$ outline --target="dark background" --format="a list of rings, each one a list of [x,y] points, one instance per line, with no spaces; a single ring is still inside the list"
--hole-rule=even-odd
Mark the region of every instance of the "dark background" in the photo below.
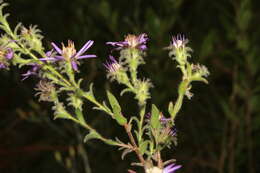
[[[189,44],[194,50],[191,61],[205,64],[211,73],[208,85],[194,82],[192,91],[195,95],[191,100],[185,99],[183,107],[177,118],[178,140],[178,146],[165,152],[164,158],[175,158],[183,167],[177,172],[210,173],[236,173],[240,172],[255,173],[260,171],[259,163],[260,159],[260,80],[259,76],[260,72],[260,24],[259,0],[219,0],[215,1],[201,0],[130,0],[55,0],[12,0],[6,11],[11,14],[9,20],[12,28],[20,21],[26,26],[37,24],[45,36],[44,41],[46,48],[50,48],[51,40],[57,43],[64,42],[69,39],[74,40],[78,49],[88,40],[95,40],[95,45],[89,50],[99,58],[86,61],[80,68],[82,73],[78,75],[86,80],[82,86],[87,89],[90,82],[94,82],[95,94],[100,101],[105,99],[105,89],[110,88],[117,96],[121,87],[114,83],[108,83],[103,65],[110,51],[105,42],[122,40],[127,33],[139,34],[144,32],[149,35],[148,50],[145,60],[146,64],[140,68],[142,76],[150,78],[155,86],[152,90],[152,102],[159,106],[160,110],[167,110],[168,102],[176,99],[177,88],[181,75],[174,62],[168,58],[167,52],[161,48],[168,46],[172,35],[183,33],[191,40]],[[53,120],[51,107],[48,103],[38,102],[34,95],[34,88],[37,80],[32,78],[22,82],[20,74],[26,70],[13,67],[10,71],[1,71],[0,110],[0,173],[67,172],[78,173],[91,171],[95,173],[108,172],[121,173],[130,167],[130,162],[135,161],[135,156],[130,154],[121,162],[120,151],[97,141],[90,141],[83,145],[82,138],[87,132],[67,120]],[[87,102],[85,108],[86,117],[103,135],[112,138],[118,135],[122,140],[126,139],[122,129],[115,124],[109,117],[100,112],[91,110],[91,104]],[[131,94],[126,94],[122,99],[121,103],[126,115],[131,115],[138,109]]]

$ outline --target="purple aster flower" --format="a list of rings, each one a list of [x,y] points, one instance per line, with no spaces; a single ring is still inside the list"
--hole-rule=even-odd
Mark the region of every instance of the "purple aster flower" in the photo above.
[[[163,133],[164,133],[170,136],[175,137],[177,136],[177,131],[176,127],[171,124],[171,118],[167,118],[161,114],[160,115],[160,122],[161,124],[164,128],[161,129]],[[151,113],[150,112],[146,114],[145,117],[146,117],[148,121],[148,123],[151,117]]]
[[[13,58],[14,54],[14,52],[12,48],[7,48],[6,51],[5,55],[6,59],[10,60],[11,59]]]
[[[51,43],[54,49],[54,50],[59,54],[54,56],[50,54],[51,55],[44,58],[42,58],[39,60],[46,61],[61,61],[59,60],[65,61],[69,61],[71,64],[72,68],[76,71],[78,71],[78,62],[77,60],[88,58],[94,58],[98,56],[94,55],[82,55],[93,45],[94,41],[90,40],[77,52],[76,51],[75,47],[73,42],[69,40],[68,42],[68,46],[67,47],[62,44],[62,49],[59,48],[55,43]]]
[[[188,39],[185,38],[184,35],[178,34],[177,36],[173,36],[172,39],[171,45],[175,47],[175,48],[186,47],[184,46],[188,43]]]
[[[7,67],[5,64],[1,63],[0,64],[0,69],[8,68]]]
[[[9,63],[8,61],[12,59],[14,55],[14,52],[12,48],[0,47],[0,69],[4,68],[8,68],[9,64]]]
[[[160,116],[160,121],[162,124],[166,124],[171,121],[171,118],[168,118],[164,117],[161,113]],[[150,112],[148,113],[144,116],[148,119],[152,118],[151,117],[151,113]]]
[[[182,167],[181,165],[175,165],[174,163],[172,164],[171,164],[167,166],[163,169],[163,173],[174,173],[174,172]]]
[[[107,70],[107,72],[112,73],[114,73],[118,71],[121,67],[121,65],[116,61],[114,57],[110,55],[109,58],[108,62],[107,60],[106,63],[104,65]]]
[[[31,66],[31,69],[26,72],[27,73],[22,74],[23,78],[22,81],[26,79],[32,75],[38,75],[38,73],[41,67],[40,65],[35,63],[30,63],[32,64],[27,64]]]
[[[146,50],[147,48],[146,44],[148,39],[147,34],[143,33],[143,34],[138,35],[140,36],[132,35],[130,34],[126,36],[124,41],[114,42],[107,42],[106,44],[114,46],[118,47],[115,49],[117,50],[121,50],[121,49],[130,47],[131,48],[136,48],[142,51]]]

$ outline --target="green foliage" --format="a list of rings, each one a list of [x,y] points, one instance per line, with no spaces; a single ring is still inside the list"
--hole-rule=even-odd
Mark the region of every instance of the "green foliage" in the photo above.
[[[126,118],[122,115],[121,108],[116,98],[113,94],[108,91],[107,92],[107,96],[108,98],[113,111],[113,118],[117,120],[116,121],[119,123],[117,124],[124,125],[128,122],[127,121]]]
[[[160,127],[160,113],[158,109],[155,105],[152,105],[151,116],[151,124],[152,128],[157,129],[161,128]]]
[[[256,165],[259,158],[258,149],[260,145],[258,132],[260,128],[259,113],[259,44],[258,7],[260,2],[247,0],[231,1],[220,0],[209,3],[201,0],[197,1],[170,0],[160,1],[144,1],[134,0],[130,2],[105,0],[92,2],[79,0],[73,1],[17,1],[13,0],[10,9],[12,15],[9,21],[17,21],[17,16],[26,23],[37,23],[46,34],[45,39],[49,45],[50,40],[66,40],[69,36],[78,44],[83,43],[87,37],[97,41],[94,49],[99,50],[106,41],[119,40],[129,32],[138,34],[145,31],[150,35],[152,44],[148,44],[148,56],[144,58],[147,64],[141,71],[140,76],[143,74],[151,79],[155,87],[152,91],[151,101],[163,110],[168,106],[167,102],[175,99],[177,93],[176,88],[179,83],[178,73],[171,62],[167,61],[162,55],[161,47],[165,47],[169,39],[169,34],[183,33],[189,36],[191,46],[195,50],[194,57],[209,68],[212,74],[209,80],[210,85],[204,88],[198,85],[192,87],[194,92],[199,93],[191,101],[192,105],[188,105],[184,99],[184,109],[178,113],[185,116],[176,116],[174,111],[175,100],[169,106],[169,113],[178,126],[181,146],[168,151],[164,157],[171,157],[174,150],[174,156],[184,165],[181,171],[186,172],[227,172],[232,173],[232,166],[236,172],[249,172],[250,163]],[[30,89],[30,80],[21,84],[20,78],[12,72],[8,74],[1,71],[1,79],[12,83],[2,82],[1,103],[5,103],[10,106],[3,105],[2,114],[3,122],[1,128],[9,129],[8,125],[12,126],[11,118],[17,122],[13,111],[16,105],[23,110],[28,108],[27,100],[22,98],[29,98]],[[100,146],[104,154],[98,154],[90,148],[95,148],[98,144],[91,146],[91,140],[86,148],[90,158],[94,157],[91,162],[96,172],[104,172],[110,169],[121,172],[127,168],[126,160],[120,164],[114,150]],[[94,104],[100,98],[104,98],[103,88],[104,84],[104,72],[99,65],[95,68],[107,55],[108,51],[98,51],[99,61],[83,64],[81,70],[89,74],[89,79],[94,79],[95,87],[95,98],[92,91],[84,92],[83,98]],[[9,173],[11,167],[14,172],[39,172],[43,170],[47,172],[63,172],[63,168],[56,168],[51,158],[44,162],[42,158],[30,157],[26,154],[22,156],[31,162],[6,166]],[[112,125],[115,121],[107,122],[112,126],[106,125],[101,115],[105,112],[112,111],[103,103],[95,108],[104,111],[99,113],[88,106],[83,106],[83,115],[87,114],[87,118],[93,125],[106,130],[105,137],[115,132],[121,135],[120,130]],[[119,104],[124,108],[124,115],[133,115],[136,108],[134,102],[129,103],[129,98],[126,93]],[[47,138],[30,138],[30,140],[39,141],[53,145],[57,140],[53,132],[49,132]],[[21,67],[25,64],[36,61],[22,58],[16,53],[12,63]],[[5,134],[3,129],[3,146],[12,146],[19,147],[17,142],[8,143],[11,137]],[[61,81],[52,73],[47,78],[66,87],[68,82]],[[11,139],[26,137],[26,133],[22,133],[18,128],[12,128],[17,135]],[[146,145],[141,142],[142,154],[146,147],[153,153],[154,148],[153,143]],[[249,161],[249,145],[247,141],[252,141],[253,161]],[[34,116],[41,116],[46,109],[45,105],[41,104],[39,113]],[[68,112],[77,118],[77,113],[70,106]],[[1,41],[6,43],[10,38],[6,35],[2,35]],[[246,116],[249,109],[251,120],[248,125]],[[59,126],[61,132],[71,125]],[[64,145],[68,145],[68,140],[58,139]],[[17,48],[16,43],[9,43],[10,48]],[[252,129],[250,135],[246,131],[251,124]],[[28,123],[23,126],[17,126],[24,129],[28,128]],[[14,33],[19,36],[19,25]],[[34,160],[38,160],[36,166],[31,166]],[[72,141],[71,133],[65,135]],[[58,26],[66,26],[64,30],[56,27]],[[41,131],[34,126],[30,132],[36,130]],[[88,83],[82,82],[83,89]],[[9,153],[10,158],[18,158]],[[117,87],[112,90],[120,92]],[[102,158],[107,157],[105,164]],[[255,172],[260,171],[255,166]],[[11,89],[16,87],[16,92]],[[79,76],[85,79],[87,76]],[[105,86],[111,86],[107,82]],[[9,93],[15,93],[14,97]],[[67,100],[61,100],[65,104]],[[235,159],[232,162],[232,155]],[[25,111],[24,116],[28,116]],[[100,122],[100,126],[95,122]],[[8,158],[9,163],[13,163]]]

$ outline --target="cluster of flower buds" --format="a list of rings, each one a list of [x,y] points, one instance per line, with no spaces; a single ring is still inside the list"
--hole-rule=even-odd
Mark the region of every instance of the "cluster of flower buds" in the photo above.
[[[146,120],[149,125],[151,134],[156,141],[157,139],[157,143],[160,145],[161,144],[165,146],[170,146],[172,142],[176,145],[177,145],[177,132],[176,128],[171,119],[172,118],[167,118],[161,113],[159,113],[159,121],[160,125],[156,126],[156,128],[153,127],[153,125],[151,125],[151,113],[147,113],[145,117],[146,117]]]
[[[32,25],[28,27],[30,28],[26,28],[25,26],[21,26],[20,32],[21,32],[18,39],[19,39],[19,42],[23,44],[26,48],[39,52],[43,52],[42,40],[43,36],[39,33],[42,32],[36,27],[38,26],[32,26]]]
[[[188,40],[182,35],[178,35],[174,37],[172,37],[172,41],[170,45],[166,49],[170,49],[169,56],[172,57],[178,64],[178,69],[179,67],[183,74],[183,80],[179,87],[179,95],[186,95],[190,100],[193,95],[190,91],[192,87],[191,82],[194,81],[201,81],[207,83],[206,77],[208,77],[209,73],[208,69],[203,65],[195,65],[189,62],[188,59],[192,55],[189,53],[193,51],[192,50],[191,48],[187,46]]]
[[[171,57],[178,62],[180,66],[185,65],[187,61],[187,58],[191,56],[190,53],[192,50],[191,48],[186,46],[186,44],[190,41],[183,36],[179,34],[180,35],[174,36],[172,37],[172,41],[169,47],[167,48],[171,50],[169,54],[170,58]]]
[[[114,57],[110,56],[109,57],[110,60],[105,64],[104,64],[107,70],[108,74],[108,78],[115,80],[119,83],[128,86],[122,93],[128,91],[133,92],[140,105],[144,105],[146,102],[146,100],[150,98],[149,90],[152,86],[150,80],[146,79],[138,79],[137,73],[138,74],[137,67],[144,63],[143,56],[145,55],[145,51],[147,48],[146,44],[148,40],[148,36],[144,33],[137,36],[130,34],[126,36],[124,41],[114,42],[107,42],[107,44],[116,47],[112,50],[120,50],[120,56],[117,61]]]

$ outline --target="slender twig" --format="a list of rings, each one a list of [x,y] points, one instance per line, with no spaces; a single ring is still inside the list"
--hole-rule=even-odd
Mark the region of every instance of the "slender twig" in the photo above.
[[[139,160],[143,166],[145,165],[145,161],[143,157],[138,148],[134,138],[131,132],[130,133],[130,129],[127,123],[126,125],[125,123],[124,127],[130,140],[130,141],[134,148],[135,153],[136,153]]]

